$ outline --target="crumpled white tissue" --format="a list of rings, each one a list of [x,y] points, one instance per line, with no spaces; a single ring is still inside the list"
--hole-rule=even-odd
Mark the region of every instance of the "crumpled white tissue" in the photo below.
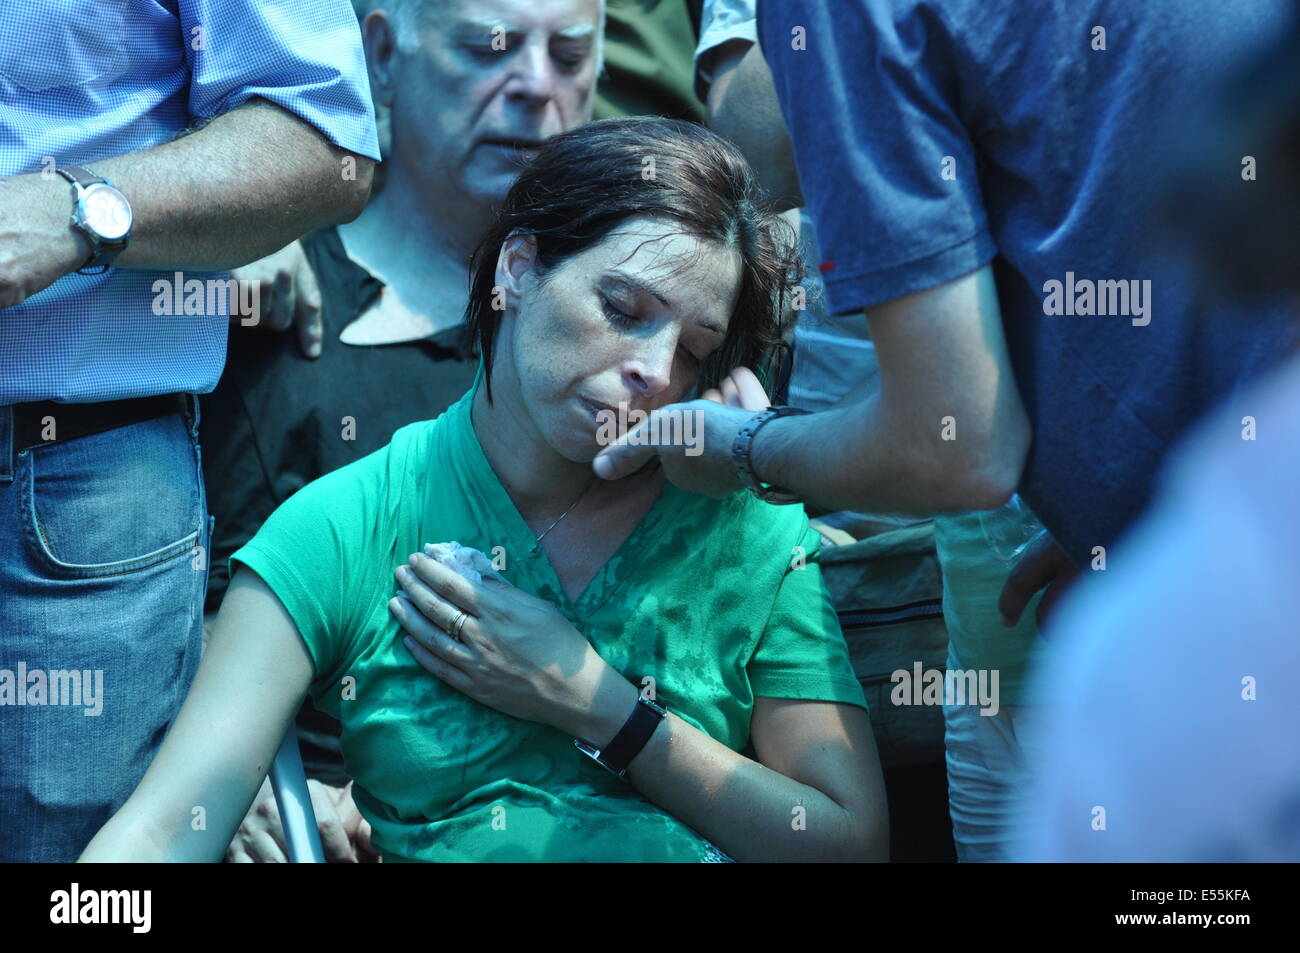
[[[481,584],[485,576],[501,581],[505,581],[493,566],[491,560],[479,550],[452,541],[438,544],[425,544],[423,553],[439,563],[451,569],[470,581]]]

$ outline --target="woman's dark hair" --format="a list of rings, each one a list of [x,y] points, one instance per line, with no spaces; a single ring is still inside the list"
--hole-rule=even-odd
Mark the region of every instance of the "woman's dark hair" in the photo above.
[[[699,390],[715,386],[735,365],[759,369],[760,379],[770,372],[766,366],[787,349],[781,322],[787,295],[803,275],[793,231],[773,212],[752,170],[736,148],[701,125],[651,116],[597,120],[549,139],[511,187],[492,227],[476,249],[470,265],[470,293],[465,318],[472,344],[483,357],[490,403],[493,349],[502,311],[491,308],[497,262],[502,245],[513,232],[536,236],[536,261],[543,275],[569,258],[599,243],[626,218],[645,215],[676,220],[688,234],[738,249],[743,261],[738,299],[723,342],[701,369]]]

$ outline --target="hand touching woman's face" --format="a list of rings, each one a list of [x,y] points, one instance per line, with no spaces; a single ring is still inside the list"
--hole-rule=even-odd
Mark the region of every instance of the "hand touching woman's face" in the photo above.
[[[517,237],[505,242],[498,262],[497,281],[507,298],[498,343],[493,386],[518,405],[542,437],[559,454],[576,462],[589,462],[597,452],[598,410],[648,411],[681,400],[693,389],[704,362],[723,342],[739,291],[742,261],[738,250],[685,234],[677,222],[649,217],[628,219],[596,245],[566,261],[538,281],[532,239]]]

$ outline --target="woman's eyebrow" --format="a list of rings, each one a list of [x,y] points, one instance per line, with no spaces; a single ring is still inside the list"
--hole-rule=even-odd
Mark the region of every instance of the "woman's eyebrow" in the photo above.
[[[674,305],[659,292],[642,281],[623,271],[614,271],[610,273],[614,278],[643,293],[651,296],[658,300],[662,305],[670,310],[674,309]],[[725,336],[723,331],[715,325],[706,321],[700,321],[699,326],[720,336]]]

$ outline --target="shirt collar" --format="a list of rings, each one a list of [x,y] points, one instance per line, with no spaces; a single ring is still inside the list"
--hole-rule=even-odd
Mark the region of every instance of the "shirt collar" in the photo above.
[[[385,287],[384,282],[349,257],[335,225],[311,233],[301,240],[316,277],[323,303],[332,302],[336,307],[331,309],[341,318],[335,333],[371,305]],[[418,345],[429,345],[462,360],[472,359],[472,345],[466,324],[461,321],[424,339],[408,343]]]

